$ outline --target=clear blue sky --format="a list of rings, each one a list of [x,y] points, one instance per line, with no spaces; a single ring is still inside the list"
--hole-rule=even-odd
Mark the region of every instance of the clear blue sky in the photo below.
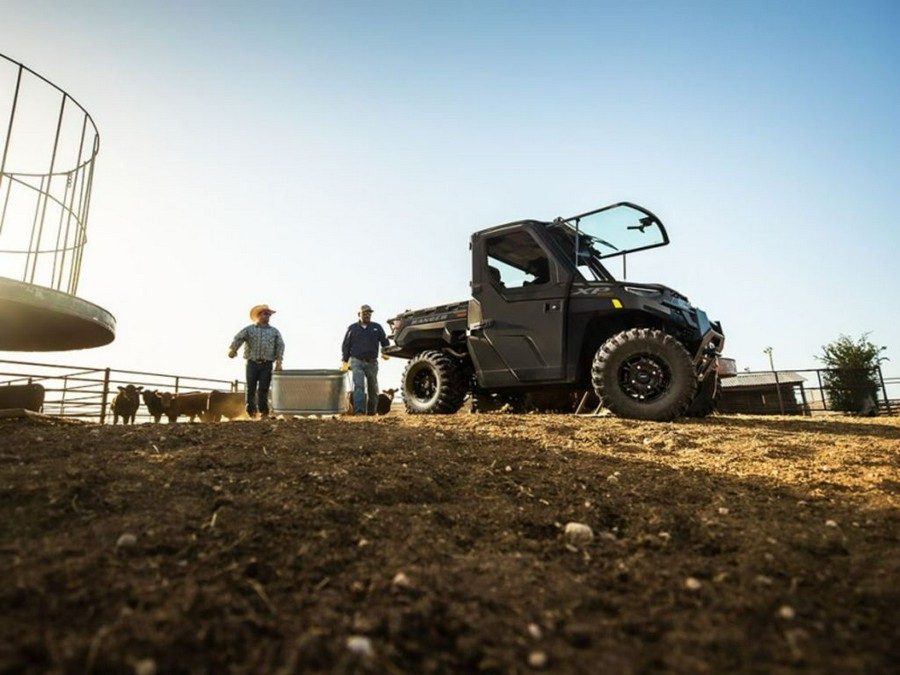
[[[468,295],[470,232],[521,218],[552,219],[627,199],[658,213],[670,232],[671,246],[629,258],[629,279],[672,285],[724,325],[727,352],[741,368],[768,369],[768,345],[779,369],[815,368],[823,345],[843,334],[888,346],[885,374],[900,374],[900,225],[895,197],[900,189],[900,13],[899,2],[608,2],[524,1],[178,2],[5,0],[0,25],[0,51],[64,88],[92,114],[101,138],[79,296],[111,311],[119,323],[115,343],[95,350],[57,354],[0,353],[0,358],[47,361],[231,379],[243,377],[241,362],[226,359],[227,346],[254,303],[269,303],[287,343],[285,368],[335,368],[340,361],[340,341],[361,302],[372,304],[381,322],[401,310],[463,299]],[[391,361],[382,370],[382,387],[397,385],[404,362]]]

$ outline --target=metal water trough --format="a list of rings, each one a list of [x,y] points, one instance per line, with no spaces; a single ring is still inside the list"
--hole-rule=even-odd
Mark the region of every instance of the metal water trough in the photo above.
[[[322,415],[339,414],[345,411],[347,386],[345,374],[339,370],[285,370],[273,372],[272,393],[273,412],[280,414],[311,415]]]

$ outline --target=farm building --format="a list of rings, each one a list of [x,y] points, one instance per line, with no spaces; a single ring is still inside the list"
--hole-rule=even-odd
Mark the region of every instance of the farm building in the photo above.
[[[739,373],[734,377],[721,379],[721,395],[717,408],[720,413],[770,414],[792,414],[799,415],[808,414],[809,407],[804,386],[805,378],[794,371],[774,371],[758,373]]]

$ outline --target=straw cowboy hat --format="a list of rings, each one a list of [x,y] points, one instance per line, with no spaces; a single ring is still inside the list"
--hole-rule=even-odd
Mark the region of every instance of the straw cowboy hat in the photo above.
[[[259,318],[259,314],[264,311],[267,311],[273,314],[276,312],[272,309],[266,304],[255,305],[250,311],[249,314],[252,321],[256,322]]]

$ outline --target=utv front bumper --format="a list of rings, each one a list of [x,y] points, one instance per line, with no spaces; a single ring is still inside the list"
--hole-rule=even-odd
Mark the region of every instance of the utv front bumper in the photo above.
[[[718,358],[724,351],[725,338],[719,322],[710,322],[703,311],[696,309],[698,324],[701,329],[701,338],[699,346],[693,356],[693,362],[698,381],[703,381],[713,371],[718,371]]]

